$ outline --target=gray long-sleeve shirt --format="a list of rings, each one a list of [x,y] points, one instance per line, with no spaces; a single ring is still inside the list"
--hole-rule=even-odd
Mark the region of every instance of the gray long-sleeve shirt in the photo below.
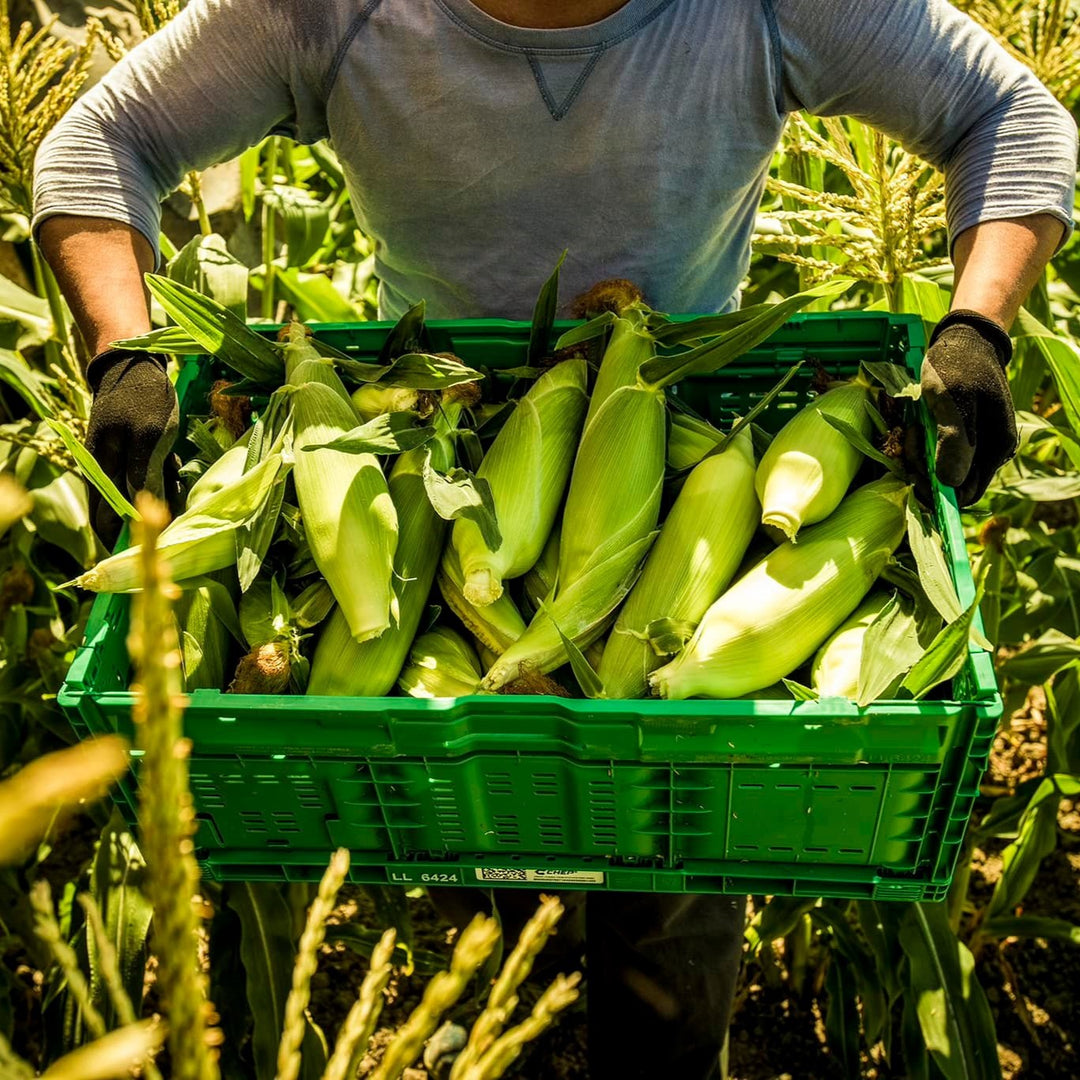
[[[187,171],[229,158],[273,131],[307,142],[328,137],[341,159],[359,223],[374,239],[383,313],[392,318],[423,297],[431,317],[529,316],[538,289],[564,247],[563,297],[571,296],[601,277],[622,276],[640,283],[654,308],[671,311],[718,311],[732,305],[749,260],[749,240],[767,171],[789,111],[855,115],[945,170],[950,236],[982,221],[1044,212],[1070,224],[1077,153],[1075,124],[1032,74],[945,0],[632,0],[600,22],[579,28],[544,30],[509,27],[466,0],[193,0],[171,25],[137,48],[75,106],[44,142],[37,160],[34,227],[52,214],[76,214],[122,221],[141,231],[157,251],[160,203]]]

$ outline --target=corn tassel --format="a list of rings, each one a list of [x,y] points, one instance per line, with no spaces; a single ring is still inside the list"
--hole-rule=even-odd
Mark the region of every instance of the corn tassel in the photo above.
[[[608,698],[638,698],[647,692],[647,675],[665,662],[649,639],[649,626],[661,619],[687,638],[734,575],[757,528],[759,506],[754,491],[755,464],[750,429],[746,426],[722,452],[703,459],[688,476],[647,559],[641,575],[620,612],[605,646],[598,673]]]
[[[910,489],[892,477],[866,485],[849,496],[827,520],[808,530],[798,545],[785,541],[742,577],[708,609],[689,644],[675,660],[649,675],[650,686],[665,698],[676,699],[698,696],[729,698],[760,690],[782,679],[807,660],[863,599],[905,534],[905,505]]]
[[[473,647],[454,631],[444,627],[439,627],[418,637],[412,647],[398,683],[401,690],[414,697],[431,698],[457,697],[477,693],[482,674],[479,660]]]
[[[355,427],[355,415],[347,393],[336,373],[305,341],[303,328],[294,323],[285,353],[294,431],[294,479],[302,520],[311,555],[340,605],[353,638],[359,642],[378,637],[398,618],[397,601],[392,588],[393,560],[398,538],[398,517],[377,457],[372,454],[349,454],[322,446]]]
[[[867,411],[868,389],[864,384],[853,382],[827,391],[799,411],[778,433],[763,456],[757,472],[756,489],[762,508],[761,524],[779,529],[788,540],[795,541],[800,527],[822,521],[834,511],[845,495],[862,461],[862,454],[846,437],[823,418],[823,413],[844,421],[868,438],[872,425]]]
[[[430,449],[433,467],[445,473],[454,465],[454,449],[449,435],[460,417],[461,405],[447,405],[436,421],[437,436],[429,445],[400,454],[390,474],[388,488],[398,515],[398,542],[394,557],[394,588],[398,606],[398,621],[376,638],[360,643],[353,641],[341,606],[336,607],[327,621],[313,655],[307,693],[312,695],[383,696],[391,690],[404,664],[427,603],[449,525],[436,514],[425,491],[423,472],[425,458]]]
[[[840,628],[833,633],[815,655],[811,670],[811,686],[823,697],[841,697],[857,700],[863,645],[867,630],[890,599],[889,593],[876,592],[869,595]]]
[[[502,596],[504,580],[518,577],[530,569],[540,556],[562,501],[587,405],[585,360],[574,359],[561,362],[540,376],[517,405],[486,454],[476,475],[490,484],[502,542],[496,550],[490,550],[476,522],[462,518],[454,524],[451,541],[457,553],[464,577],[464,593],[469,602],[482,608]]]

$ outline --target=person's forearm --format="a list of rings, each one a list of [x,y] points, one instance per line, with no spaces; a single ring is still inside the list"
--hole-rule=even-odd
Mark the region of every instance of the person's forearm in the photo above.
[[[961,232],[954,244],[955,281],[951,309],[976,311],[1009,329],[1025,299],[1060,242],[1064,226],[1059,219],[1048,213],[1019,218],[996,220],[980,223]]]
[[[104,219],[58,215],[44,220],[40,229],[41,248],[73,313],[91,357],[105,350],[113,341],[143,334],[151,328],[147,293],[142,276],[153,268],[153,251],[143,235],[126,224]]]

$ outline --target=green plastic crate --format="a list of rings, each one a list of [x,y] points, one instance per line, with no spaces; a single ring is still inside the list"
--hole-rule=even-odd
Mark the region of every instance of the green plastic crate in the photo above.
[[[220,880],[316,880],[335,846],[351,850],[351,880],[370,883],[532,886],[678,892],[727,892],[908,900],[940,899],[947,890],[1002,706],[989,656],[974,647],[947,700],[879,702],[862,710],[848,701],[600,701],[490,696],[443,700],[239,696],[201,689],[192,694],[184,725],[194,745],[189,766],[198,815],[197,854],[205,876]],[[806,400],[815,360],[837,375],[852,372],[861,360],[891,359],[917,370],[925,339],[919,319],[879,312],[797,316],[764,344],[716,376],[692,378],[678,388],[693,405],[722,424],[744,410],[799,358],[810,361],[775,403],[766,422],[775,428]],[[129,662],[125,646],[129,600],[120,596],[100,596],[59,699],[81,735],[130,730]],[[487,321],[431,323],[434,348],[451,349],[474,365],[504,367],[522,364],[529,332],[525,323]],[[951,491],[936,490],[936,506],[960,598],[967,605],[974,594],[961,525]],[[376,355],[389,324],[314,327],[321,339],[362,358]],[[178,383],[185,411],[200,412],[211,375],[207,365],[189,361]],[[134,822],[135,779],[121,783],[121,809]]]

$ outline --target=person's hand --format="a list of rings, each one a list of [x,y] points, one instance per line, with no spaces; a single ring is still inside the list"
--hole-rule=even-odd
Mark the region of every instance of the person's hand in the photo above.
[[[178,400],[167,371],[164,356],[113,349],[97,354],[87,367],[87,380],[94,394],[85,445],[103,470],[129,500],[144,489],[171,502],[178,484],[170,453],[178,428]],[[109,550],[115,545],[123,523],[93,486],[89,485],[90,523]]]
[[[1015,454],[1018,444],[1015,411],[1005,371],[1012,354],[1011,340],[1001,325],[973,311],[956,310],[943,317],[934,330],[921,369],[922,395],[937,424],[936,473],[940,482],[955,489],[958,502],[962,507],[976,502],[985,491],[997,470]]]

